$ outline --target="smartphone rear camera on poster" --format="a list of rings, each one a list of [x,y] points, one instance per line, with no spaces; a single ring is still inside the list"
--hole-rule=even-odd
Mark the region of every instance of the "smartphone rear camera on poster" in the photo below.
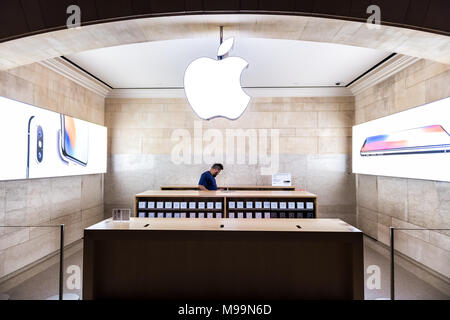
[[[44,143],[44,136],[42,127],[40,126],[41,125],[37,126],[37,149],[36,147],[37,153],[37,162],[40,163],[44,160],[43,159],[44,153],[43,155],[44,147],[43,149]]]

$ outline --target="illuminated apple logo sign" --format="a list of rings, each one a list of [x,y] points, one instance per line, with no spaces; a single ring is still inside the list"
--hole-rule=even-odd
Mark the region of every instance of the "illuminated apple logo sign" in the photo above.
[[[240,81],[241,74],[244,69],[248,67],[248,62],[242,58],[236,57],[228,57],[218,60],[202,57],[191,62],[186,70],[184,78],[184,87],[187,98],[194,112],[202,119],[207,120],[219,117],[223,117],[232,120],[238,119],[243,113],[248,105],[250,98],[242,89]],[[222,57],[230,51],[234,43],[234,38],[229,38],[220,45],[217,56]]]

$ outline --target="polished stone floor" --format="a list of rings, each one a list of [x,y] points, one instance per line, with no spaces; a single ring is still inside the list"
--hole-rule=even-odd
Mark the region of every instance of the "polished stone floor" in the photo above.
[[[390,260],[370,247],[367,246],[367,241],[374,241],[372,240],[365,239],[364,255],[365,275],[365,300],[386,299],[390,299]],[[396,264],[395,267],[395,300],[450,300],[450,296],[446,295],[434,287],[430,285],[402,267]],[[367,283],[368,278],[372,275],[367,272],[369,266],[376,265],[380,267],[381,281],[381,289],[369,289]]]
[[[29,279],[6,293],[13,300],[21,299],[34,300],[45,299],[58,294],[58,283],[59,265],[57,264]],[[411,300],[420,299],[420,300],[437,299],[444,299],[449,300],[450,298],[435,288],[418,278],[414,275],[398,265],[396,267],[396,299]],[[366,244],[364,250],[365,270],[370,266],[375,265],[380,268],[381,284],[380,289],[368,289],[367,284],[367,280],[371,275],[366,272],[365,279],[365,299],[369,300],[380,299],[389,299],[390,295],[390,267],[389,260],[368,246]],[[81,250],[65,259],[65,265],[66,271],[69,266],[77,266],[82,267],[82,262],[83,256]],[[69,290],[67,284],[68,279],[71,286],[76,285],[73,280],[74,274],[66,274],[64,281],[65,286],[64,293],[72,295],[67,298],[73,298],[73,294],[75,294],[81,297],[81,288]],[[365,239],[366,243],[371,240]]]

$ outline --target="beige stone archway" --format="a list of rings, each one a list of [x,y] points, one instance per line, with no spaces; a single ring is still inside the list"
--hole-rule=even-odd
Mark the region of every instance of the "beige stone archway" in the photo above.
[[[87,26],[76,29],[68,29],[36,35],[28,37],[0,43],[0,70],[4,70],[65,55],[98,48],[143,42],[184,38],[213,37],[218,35],[219,26],[225,26],[225,36],[255,37],[325,42],[357,46],[385,50],[420,58],[424,58],[446,64],[450,64],[450,37],[421,31],[389,26],[382,26],[378,29],[369,29],[365,23],[333,19],[313,17],[280,15],[228,15],[194,15],[135,19]]]

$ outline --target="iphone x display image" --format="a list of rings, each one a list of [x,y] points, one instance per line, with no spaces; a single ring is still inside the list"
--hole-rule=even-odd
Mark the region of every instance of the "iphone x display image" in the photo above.
[[[86,166],[88,162],[89,152],[89,127],[87,122],[65,115],[61,115],[61,148],[63,156],[68,160],[69,160],[83,166]]]
[[[389,155],[412,154],[437,153],[450,152],[450,136],[446,130],[440,125],[436,124],[427,126],[400,131],[392,133],[373,136],[366,138],[360,152],[361,156],[378,156]]]
[[[34,173],[34,168],[38,167],[44,160],[44,132],[41,124],[39,124],[36,116],[31,116],[28,122],[28,129],[27,138],[28,136],[27,145],[27,159],[26,178],[30,178],[30,168]]]
[[[59,154],[59,148],[58,144],[59,140],[59,115],[56,113],[47,113],[37,109],[28,119],[27,138],[27,143],[26,178],[39,178],[51,176],[52,174],[60,171],[62,160]]]
[[[103,126],[92,123],[17,101],[0,96],[0,148],[1,152],[0,163],[0,181],[9,181],[23,179],[32,179],[101,173],[105,173],[107,166],[107,128]]]

